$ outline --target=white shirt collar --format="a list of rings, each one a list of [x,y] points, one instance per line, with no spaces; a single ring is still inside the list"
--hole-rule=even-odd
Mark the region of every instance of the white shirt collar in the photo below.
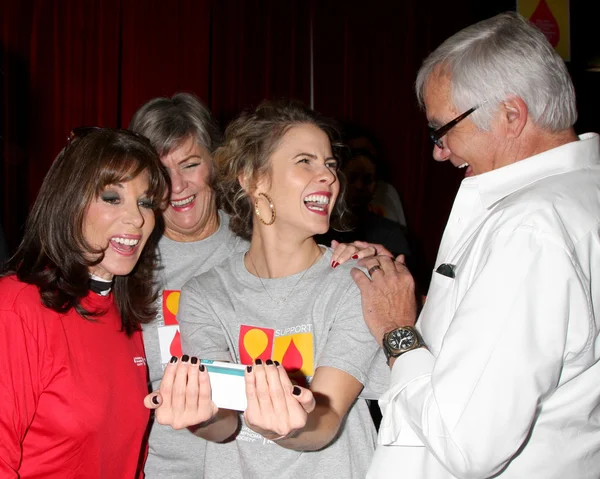
[[[574,141],[492,171],[464,179],[461,185],[469,186],[476,185],[482,202],[485,208],[489,208],[494,204],[505,197],[537,181],[550,176],[587,167],[598,164],[598,158],[600,158],[600,136],[595,133],[587,133],[579,136],[580,141]]]

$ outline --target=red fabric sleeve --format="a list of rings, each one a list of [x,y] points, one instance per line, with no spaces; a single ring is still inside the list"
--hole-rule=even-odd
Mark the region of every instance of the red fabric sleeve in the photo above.
[[[16,478],[21,461],[21,445],[28,428],[34,417],[41,389],[39,377],[39,365],[40,345],[18,315],[11,311],[0,311],[0,362],[2,369],[0,376],[0,430],[0,478]]]

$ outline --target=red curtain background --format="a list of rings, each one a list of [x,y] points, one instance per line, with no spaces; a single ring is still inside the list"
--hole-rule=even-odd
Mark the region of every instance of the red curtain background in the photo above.
[[[2,79],[3,83],[2,128],[2,211],[0,215],[10,248],[14,248],[21,235],[24,221],[49,166],[58,152],[64,145],[71,126],[86,124],[114,126],[118,118],[119,78],[119,27],[120,5],[118,1],[89,2],[66,1],[15,2],[5,1],[2,6]]]
[[[143,103],[156,96],[170,96],[179,91],[193,92],[206,103],[209,99],[210,78],[208,74],[210,67],[211,2],[204,0],[171,0],[167,1],[143,0],[119,0],[121,7],[121,20],[118,25],[120,30],[119,47],[119,115],[117,126],[126,128],[133,114]]]
[[[263,99],[286,98],[295,98],[308,103],[310,99],[310,2],[299,0],[272,0],[266,1],[244,0],[213,1],[211,47],[211,82],[210,107],[223,127],[243,109],[254,107]]]
[[[62,147],[71,128],[81,125],[126,127],[135,109],[154,96],[169,96],[179,91],[193,91],[209,106],[223,127],[242,109],[252,107],[265,98],[293,97],[309,103],[311,99],[311,39],[312,35],[315,109],[338,119],[357,121],[375,134],[390,171],[389,180],[400,192],[410,228],[425,265],[431,266],[461,175],[447,164],[436,164],[431,158],[431,146],[427,143],[424,114],[418,109],[412,85],[421,60],[445,38],[472,22],[515,7],[515,0],[476,1],[406,0],[402,2],[342,0],[90,0],[0,0],[1,24],[1,101],[0,216],[11,250],[17,246],[27,214],[49,165]],[[585,74],[579,51],[589,51],[595,40],[575,27],[588,16],[583,9],[572,4],[573,56],[571,68],[579,95],[581,129],[598,131],[597,74]]]

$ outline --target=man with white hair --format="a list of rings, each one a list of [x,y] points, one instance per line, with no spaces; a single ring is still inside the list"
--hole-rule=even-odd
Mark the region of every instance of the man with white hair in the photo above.
[[[449,38],[425,60],[416,80],[417,93],[432,128],[433,157],[465,169],[466,177],[460,186],[442,239],[427,299],[417,321],[413,281],[401,259],[379,256],[361,260],[371,276],[354,269],[352,275],[361,289],[365,322],[385,350],[392,373],[391,387],[380,401],[383,412],[379,443],[368,477],[414,479],[484,478],[519,479],[598,479],[600,475],[600,319],[596,314],[600,309],[600,142],[597,134],[576,135],[572,127],[576,120],[575,94],[567,69],[540,31],[515,14],[503,14],[471,26]]]

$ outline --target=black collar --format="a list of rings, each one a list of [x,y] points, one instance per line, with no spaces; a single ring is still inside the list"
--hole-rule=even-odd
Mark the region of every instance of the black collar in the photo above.
[[[90,277],[90,290],[95,293],[104,296],[108,295],[112,287],[112,281],[108,282],[94,279]]]

